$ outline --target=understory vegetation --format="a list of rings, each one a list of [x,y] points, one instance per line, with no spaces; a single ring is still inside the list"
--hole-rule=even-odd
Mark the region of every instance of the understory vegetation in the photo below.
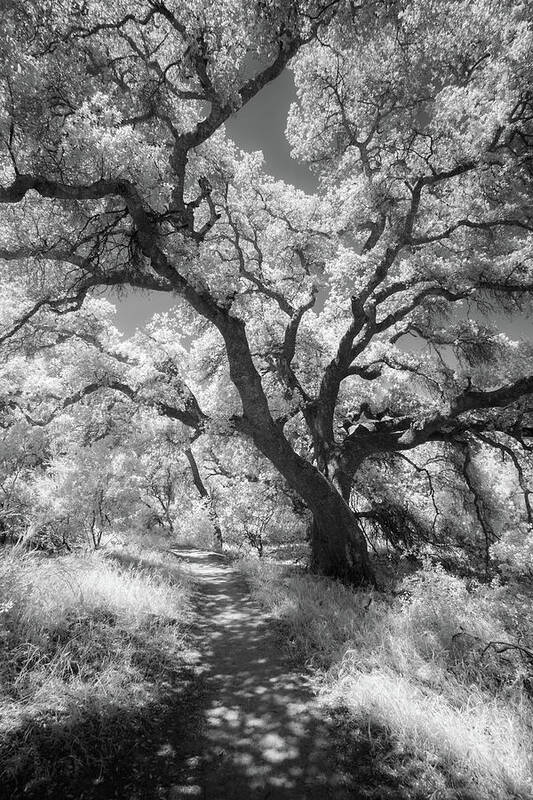
[[[152,769],[161,781],[165,776],[158,753],[161,735],[171,737],[184,723],[179,711],[180,695],[187,681],[185,627],[189,617],[188,584],[173,555],[151,550],[140,555],[134,549],[110,551],[106,557],[93,553],[50,558],[15,548],[3,551],[0,568],[0,780],[3,798],[112,797],[116,785],[123,791],[147,781],[142,797],[152,797],[158,782],[152,779]]]
[[[532,593],[522,586],[468,582],[428,563],[384,592],[356,590],[278,563],[249,559],[238,562],[260,603],[282,624],[283,638],[294,659],[312,668],[319,696],[325,704],[336,708],[346,734],[346,747],[361,778],[361,797],[496,800],[530,797],[533,789],[533,735],[532,680],[533,652],[523,642],[533,642],[533,624],[530,614]]]

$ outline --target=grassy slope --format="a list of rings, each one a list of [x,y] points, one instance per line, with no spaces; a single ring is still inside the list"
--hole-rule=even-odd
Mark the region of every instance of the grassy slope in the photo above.
[[[107,558],[96,554],[52,559],[5,550],[0,555],[0,784],[5,798],[71,797],[76,798],[157,796],[158,780],[172,783],[172,776],[167,774],[180,741],[188,738],[187,724],[188,687],[191,676],[186,663],[185,626],[189,618],[188,585],[173,556],[154,552],[139,557],[123,551]]]
[[[492,641],[513,641],[517,620],[523,629],[524,617],[519,603],[530,609],[530,601],[513,596],[514,607],[502,588],[470,587],[441,571],[429,568],[404,581],[394,596],[352,591],[341,585],[272,564],[249,561],[240,563],[259,600],[282,625],[283,635],[295,658],[315,669],[317,689],[324,701],[337,707],[339,724],[345,737],[347,755],[360,777],[361,797],[448,800],[508,800],[533,796],[533,710],[527,694],[532,665],[524,654],[513,648],[500,653],[485,644]]]

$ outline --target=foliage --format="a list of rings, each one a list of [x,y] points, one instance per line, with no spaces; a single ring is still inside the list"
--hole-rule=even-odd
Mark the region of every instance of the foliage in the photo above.
[[[132,2],[37,5],[10,0],[1,24],[5,46],[0,69],[2,108],[0,257],[6,266],[2,341],[20,359],[7,379],[8,408],[20,404],[20,387],[30,351],[34,387],[24,390],[47,411],[52,396],[74,403],[104,385],[187,425],[194,441],[212,429],[246,436],[312,513],[312,561],[317,570],[357,582],[373,579],[360,520],[371,519],[379,535],[388,538],[402,505],[383,498],[405,454],[420,478],[432,458],[440,459],[452,481],[430,490],[429,502],[441,516],[434,537],[447,537],[451,493],[460,492],[465,527],[481,552],[478,568],[490,578],[492,546],[502,534],[507,505],[513,506],[511,529],[529,522],[531,347],[505,334],[501,311],[529,311],[531,291],[531,23],[526,4],[458,1],[445,6],[432,2],[267,2]],[[313,197],[266,174],[260,154],[239,152],[223,125],[291,63],[298,93],[286,126],[293,153],[319,174],[320,189]],[[176,298],[175,310],[130,344],[134,364],[94,304],[96,288],[116,286],[168,292]],[[40,368],[38,328],[55,316],[56,331],[70,311],[93,302],[94,321],[81,338],[98,346],[66,376]],[[520,496],[495,496],[492,461],[501,457],[520,485]],[[427,510],[416,499],[407,516],[427,541]],[[52,334],[50,339],[72,357],[82,342]],[[200,493],[213,521],[214,503],[206,485]],[[354,484],[359,496],[355,508],[367,516],[351,514],[348,505]],[[365,491],[367,471],[373,472],[370,491]]]

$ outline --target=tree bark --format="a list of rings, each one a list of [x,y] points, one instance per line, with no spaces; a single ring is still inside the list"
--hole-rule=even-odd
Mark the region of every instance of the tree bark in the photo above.
[[[365,584],[376,585],[374,573],[369,560],[368,551],[365,538],[354,514],[338,492],[333,490],[328,502],[313,511],[313,520],[310,528],[311,568],[314,572],[342,580],[343,582],[358,585]]]
[[[351,478],[340,464],[330,464],[332,489],[331,497],[314,512],[310,532],[311,554],[311,567],[316,572],[338,578],[347,583],[376,585],[375,575],[370,563],[366,540],[358,520],[350,507],[350,499],[352,483]]]
[[[341,580],[345,583],[356,585],[368,584],[375,586],[376,580],[369,557],[366,539],[357,518],[340,492],[332,482],[310,465],[314,471],[314,475],[308,471],[298,482],[290,481],[292,488],[298,492],[312,513],[312,521],[309,532],[311,554],[310,565],[313,572]],[[278,467],[279,471],[288,479],[287,475]]]
[[[310,527],[309,536],[311,548],[311,566],[314,571],[331,577],[335,577],[352,584],[366,583],[376,585],[375,577],[369,560],[366,540],[359,523],[349,504],[352,485],[352,475],[347,471],[346,466],[340,459],[334,457],[326,467],[328,479],[331,489],[330,495],[313,512],[313,519]]]
[[[295,475],[292,470],[286,472],[280,464],[276,465],[279,471],[305,502],[312,514],[312,522],[310,530],[311,568],[313,572],[342,580],[346,583],[357,585],[366,584],[377,585],[369,557],[366,539],[355,515],[349,507],[348,498],[344,499],[340,490],[314,467],[306,462],[305,468]]]
[[[310,538],[311,554],[311,569],[315,572],[355,585],[368,584],[375,585],[376,581],[369,558],[366,540],[356,517],[342,495],[343,488],[337,489],[334,483],[314,466],[294,452],[284,436],[276,436],[276,425],[269,430],[255,428],[250,434],[256,446],[273,464],[291,487],[302,499],[311,512],[313,519]]]

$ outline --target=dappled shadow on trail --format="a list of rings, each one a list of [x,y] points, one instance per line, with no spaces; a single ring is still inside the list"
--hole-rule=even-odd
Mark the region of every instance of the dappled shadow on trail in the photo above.
[[[202,733],[190,746],[190,755],[182,784],[174,786],[169,798],[197,797],[207,800],[316,800],[353,798],[358,796],[340,762],[336,744],[336,723],[326,717],[315,701],[307,677],[292,669],[279,644],[275,628],[249,596],[245,583],[235,570],[219,555],[196,550],[179,550],[176,554],[196,582],[197,621],[192,630],[198,649],[198,668],[205,684]]]

